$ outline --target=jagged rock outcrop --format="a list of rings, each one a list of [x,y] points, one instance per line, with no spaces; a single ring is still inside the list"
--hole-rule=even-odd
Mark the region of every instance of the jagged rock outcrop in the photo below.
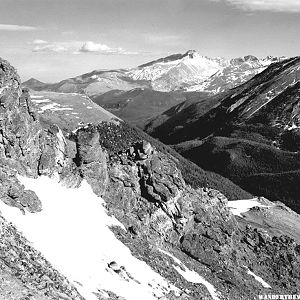
[[[42,206],[40,201],[33,191],[24,190],[24,186],[20,183],[16,177],[16,171],[6,167],[2,167],[0,170],[0,196],[2,201],[7,204],[11,206],[17,207],[25,213],[24,209],[30,212],[37,212],[41,210]]]
[[[0,65],[1,72],[0,76],[1,88],[1,96],[0,119],[1,125],[0,144],[1,148],[0,153],[1,160],[3,164],[15,164],[14,167],[19,169],[24,174],[35,175],[38,168],[38,163],[40,155],[40,150],[37,146],[39,142],[39,138],[41,131],[41,129],[37,119],[37,116],[32,108],[27,96],[23,94],[20,85],[20,80],[14,68],[13,68],[5,61],[1,60]]]
[[[16,71],[8,62],[0,59],[0,162],[0,193],[7,204],[29,210],[31,212],[40,211],[41,205],[37,198],[32,192],[24,191],[24,187],[20,184],[15,176],[16,172],[21,175],[35,177],[39,175],[50,175],[56,172],[61,173],[68,163],[67,153],[68,153],[66,141],[60,129],[54,125],[47,129],[42,128],[38,118],[38,115],[30,100],[30,97],[27,91],[21,89],[21,83]]]

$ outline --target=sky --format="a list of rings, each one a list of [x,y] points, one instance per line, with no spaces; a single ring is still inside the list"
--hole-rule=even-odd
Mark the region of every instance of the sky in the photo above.
[[[0,0],[0,57],[4,58],[17,68],[22,80],[26,80],[33,77],[45,82],[54,82],[98,69],[130,68],[170,54],[183,53],[191,49],[198,51],[202,55],[213,57],[237,57],[250,54],[260,57],[269,55],[280,56],[296,56],[300,54],[300,0]]]

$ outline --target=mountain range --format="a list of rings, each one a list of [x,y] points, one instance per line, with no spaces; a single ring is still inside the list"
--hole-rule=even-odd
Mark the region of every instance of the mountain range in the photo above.
[[[147,63],[132,69],[106,70],[97,70],[72,78],[67,79],[60,82],[51,84],[43,83],[33,78],[23,83],[24,86],[37,91],[41,90],[68,93],[81,93],[85,94],[98,104],[105,108],[124,120],[132,122],[142,127],[146,120],[166,110],[179,103],[194,97],[226,91],[243,83],[262,71],[272,63],[283,60],[285,57],[268,57],[260,59],[250,55],[234,59],[216,58],[210,58],[202,56],[192,49],[183,54],[176,54]],[[139,118],[136,119],[137,111]]]

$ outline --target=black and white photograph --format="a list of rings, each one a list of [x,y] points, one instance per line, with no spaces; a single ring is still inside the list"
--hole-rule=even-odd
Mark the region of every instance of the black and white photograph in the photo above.
[[[300,299],[300,0],[0,0],[0,300],[279,300]]]

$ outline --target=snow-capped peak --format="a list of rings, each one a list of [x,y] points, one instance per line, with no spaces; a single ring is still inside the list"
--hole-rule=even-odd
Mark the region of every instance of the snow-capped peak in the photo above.
[[[193,58],[198,55],[199,55],[196,50],[189,50],[182,56],[188,56],[189,58]]]
[[[205,56],[203,56],[194,50],[190,50],[185,53],[186,54],[169,56],[150,63],[143,65],[138,68],[130,70],[127,74],[134,80],[139,80],[158,81],[153,83],[153,87],[159,90],[172,89],[173,81],[176,81],[176,84],[192,80],[194,82],[203,81],[223,67],[220,63],[220,59],[211,59]]]
[[[161,91],[168,91],[182,89],[189,90],[208,91],[213,93],[217,93],[245,82],[258,73],[262,71],[272,63],[285,59],[269,56],[263,59],[258,58],[252,55],[230,59],[220,57],[214,58],[205,57],[194,50],[189,50],[183,54],[176,54],[161,58],[128,71],[127,74],[132,80],[144,80],[149,81],[153,89]]]

